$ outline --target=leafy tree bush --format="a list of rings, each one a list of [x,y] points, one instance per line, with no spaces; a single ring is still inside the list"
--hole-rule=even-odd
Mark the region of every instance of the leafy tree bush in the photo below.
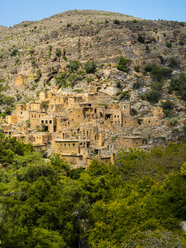
[[[57,48],[56,51],[56,55],[57,57],[61,57],[62,55],[61,49]]]
[[[120,100],[126,100],[130,99],[130,94],[127,92],[120,92]]]
[[[87,77],[86,79],[87,83],[91,83],[94,79],[91,77]]]
[[[161,64],[165,64],[166,60],[161,54],[159,57],[159,58],[161,62]]]
[[[142,87],[143,84],[138,80],[134,83],[133,84],[133,89],[140,89],[138,88]]]
[[[0,163],[9,167],[0,170],[0,231],[2,247],[11,248],[23,248],[40,247],[51,248],[72,247],[70,248],[89,246],[93,248],[110,247],[114,248],[133,247],[165,247],[182,248],[186,245],[184,232],[180,228],[180,222],[184,220],[186,215],[185,164],[186,144],[170,144],[166,147],[155,147],[149,152],[134,149],[129,151],[121,150],[116,156],[116,163],[108,165],[94,160],[86,171],[82,169],[73,169],[57,155],[52,155],[47,161],[38,153],[34,153],[32,146],[10,137],[6,137],[0,132]]]
[[[151,53],[149,52],[151,51],[148,45],[146,45],[145,49],[147,53]]]
[[[169,93],[172,93],[173,91],[177,92],[175,93],[180,96],[182,100],[186,100],[186,75],[185,73],[181,73],[177,75],[176,76],[176,77],[171,80],[169,88]]]
[[[50,58],[52,53],[52,49],[53,49],[51,45],[49,46],[48,57]]]
[[[172,68],[160,67],[158,65],[154,64],[150,64],[146,65],[144,69],[145,69],[145,72],[150,72],[151,78],[153,78],[155,80],[160,82],[161,81],[164,79],[170,78],[172,72]]]
[[[165,116],[169,116],[171,112],[174,107],[174,103],[172,101],[168,100],[166,101],[161,103],[161,107],[163,108],[163,113],[164,111]]]
[[[115,24],[119,25],[120,23],[120,21],[116,19],[112,22]]]
[[[86,71],[86,73],[95,73],[96,71],[96,65],[94,61],[87,61],[84,66],[84,68]]]
[[[161,96],[160,92],[156,90],[152,89],[151,91],[143,95],[144,99],[146,99],[151,103],[156,103],[160,100]]]
[[[46,112],[49,106],[48,102],[46,101],[42,101],[40,105],[42,110],[43,108]]]
[[[14,49],[11,53],[10,55],[12,56],[16,56],[18,53],[19,52],[18,49]]]
[[[116,87],[119,88],[121,88],[121,84],[120,81],[117,81],[116,83]]]
[[[156,65],[154,64],[147,64],[144,69],[146,73],[147,72],[151,72]]]
[[[140,66],[135,66],[134,69],[136,72],[140,72]]]
[[[78,70],[80,66],[80,62],[78,61],[72,60],[68,62],[70,63],[69,64],[70,72],[73,72]]]
[[[130,70],[128,66],[127,65],[129,64],[130,60],[127,58],[123,58],[125,57],[121,56],[118,63],[117,68],[119,70],[124,72],[128,72]]]
[[[172,68],[178,68],[180,63],[176,58],[173,57],[169,59],[169,65],[168,66]]]
[[[172,43],[170,42],[166,42],[166,46],[169,48],[172,48]]]
[[[40,79],[42,75],[40,68],[39,70],[37,70],[35,77],[34,75],[34,80],[36,83],[39,82]]]
[[[137,40],[141,43],[145,43],[145,34],[139,34]]]

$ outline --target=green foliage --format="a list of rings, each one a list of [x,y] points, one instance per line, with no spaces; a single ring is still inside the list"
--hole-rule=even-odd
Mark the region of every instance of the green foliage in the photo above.
[[[146,65],[144,69],[145,69],[145,72],[150,72],[151,78],[153,78],[155,80],[160,82],[161,81],[164,79],[170,78],[172,72],[172,68],[160,67],[158,65],[154,64],[150,64]]]
[[[185,73],[181,73],[177,75],[176,76],[176,77],[171,80],[169,89],[169,93],[173,93],[171,92],[173,91],[177,92],[175,93],[180,96],[182,100],[186,100],[186,75]]]
[[[166,42],[166,46],[169,48],[172,48],[172,43],[170,42]]]
[[[41,109],[44,109],[46,112],[49,106],[48,101],[42,101],[40,105]]]
[[[168,66],[172,68],[178,68],[180,64],[180,62],[175,58],[173,57],[169,59],[169,65]]]
[[[60,87],[64,88],[68,87],[67,79],[68,77],[68,73],[64,71],[65,72],[59,72],[57,76],[55,78],[56,85],[58,85]]]
[[[120,21],[116,19],[112,22],[115,23],[113,24],[120,25]]]
[[[2,91],[7,90],[7,86],[2,86],[4,85],[0,84],[0,106],[2,106],[4,110],[4,112],[0,113],[1,116],[4,117],[7,115],[10,115],[12,111],[14,108],[15,98],[13,97],[7,96],[1,93]]]
[[[142,83],[139,79],[138,77],[137,80],[134,84],[133,82],[133,89],[138,89],[144,85]]]
[[[125,72],[129,72],[130,69],[129,68],[127,65],[129,64],[130,60],[127,58],[125,58],[121,56],[118,63],[117,68],[119,70]]]
[[[147,53],[150,53],[150,49],[148,45],[146,45],[145,49]]]
[[[141,43],[145,43],[145,34],[139,34],[137,40]]]
[[[154,80],[161,81],[164,79],[170,78],[172,71],[172,69],[170,68],[162,68],[156,65],[155,65],[152,70],[151,72],[151,76]]]
[[[91,77],[87,77],[86,79],[87,83],[91,83],[94,79]]]
[[[135,66],[134,69],[136,72],[140,72],[140,66]]]
[[[159,58],[161,62],[161,64],[165,64],[166,60],[165,59],[161,54],[159,57]]]
[[[160,92],[154,89],[151,90],[151,91],[143,95],[142,96],[144,100],[147,100],[151,103],[156,103],[160,100],[161,96]]]
[[[61,49],[57,48],[56,51],[56,56],[60,58],[62,55]]]
[[[181,39],[179,42],[179,45],[183,46],[184,44],[184,43]]]
[[[127,92],[120,92],[120,100],[126,100],[130,99],[130,94]]]
[[[86,73],[95,73],[96,71],[96,63],[95,65],[94,61],[87,61],[84,66],[84,68],[86,71]]]
[[[157,65],[153,64],[147,64],[144,69],[146,73],[147,72],[152,72],[153,68]]]
[[[10,55],[13,56],[17,56],[18,52],[19,52],[18,49],[14,49],[11,53]]]
[[[184,22],[179,22],[179,25],[183,27],[184,27]]]
[[[185,247],[184,232],[180,230],[179,222],[185,220],[186,212],[185,160],[186,144],[169,144],[166,148],[156,147],[149,152],[137,150],[121,151],[117,154],[115,165],[107,165],[94,160],[86,171],[81,168],[71,170],[68,163],[60,159],[59,155],[53,155],[46,160],[38,153],[34,153],[31,145],[26,145],[14,138],[6,137],[0,133],[0,163],[8,167],[0,170],[0,232],[2,247],[11,248],[29,248],[33,247],[54,248],[68,247],[73,248],[85,245],[94,248],[110,247],[114,248],[145,247],[166,247],[181,248]]]
[[[52,46],[50,44],[48,52],[48,56],[50,59],[52,52]]]
[[[35,76],[34,75],[34,80],[36,83],[39,82],[40,79],[42,75],[40,68],[38,71],[37,69]]]
[[[172,110],[174,107],[174,103],[172,101],[168,100],[166,101],[161,103],[161,107],[163,108],[163,113],[164,111],[165,116],[169,116],[170,115]]]
[[[68,62],[70,63],[69,64],[70,72],[73,72],[78,70],[80,66],[80,62],[78,61],[72,60]]]
[[[148,101],[152,103],[156,103],[160,100],[161,96],[161,93],[163,85],[163,80],[171,77],[172,69],[173,68],[159,67],[158,65],[154,64],[147,64],[144,69],[146,74],[148,72],[149,72],[151,77],[153,80],[153,82],[151,84],[151,91],[143,95],[143,99],[147,99]]]

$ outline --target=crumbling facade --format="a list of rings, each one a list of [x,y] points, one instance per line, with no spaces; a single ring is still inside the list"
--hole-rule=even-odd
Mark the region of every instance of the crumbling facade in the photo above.
[[[12,115],[6,117],[7,124],[2,124],[2,129],[6,134],[24,138],[25,142],[32,143],[36,151],[47,149],[48,153],[56,153],[68,161],[74,166],[78,166],[87,167],[94,158],[106,163],[114,163],[114,155],[119,149],[142,148],[148,149],[148,144],[147,139],[138,134],[130,136],[131,128],[136,128],[154,126],[158,126],[162,124],[163,112],[160,107],[153,107],[151,111],[151,116],[147,116],[140,118],[131,115],[131,106],[130,102],[111,103],[109,99],[105,104],[102,99],[108,99],[105,93],[94,92],[92,93],[74,93],[52,92],[45,93],[41,91],[39,101],[30,101],[26,105],[18,104]]]

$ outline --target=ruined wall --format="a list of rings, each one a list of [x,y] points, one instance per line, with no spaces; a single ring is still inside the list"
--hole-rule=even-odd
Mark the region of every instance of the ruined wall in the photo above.
[[[160,120],[159,117],[146,117],[144,118],[139,119],[141,120],[141,125],[143,125],[143,127],[159,126],[162,124],[161,118]]]
[[[80,149],[79,142],[77,141],[60,140],[59,140],[55,140],[54,144],[53,149],[56,153],[63,154],[78,154],[80,153]]]
[[[6,121],[9,125],[12,124],[16,124],[17,122],[17,116],[9,115],[5,117],[7,118],[5,119]]]
[[[129,117],[123,116],[122,121],[122,126],[125,127],[137,127],[138,125],[138,121],[136,117]]]
[[[142,138],[132,137],[119,137],[119,144],[121,149],[121,147],[126,148],[135,148],[139,147],[143,145],[143,140]]]

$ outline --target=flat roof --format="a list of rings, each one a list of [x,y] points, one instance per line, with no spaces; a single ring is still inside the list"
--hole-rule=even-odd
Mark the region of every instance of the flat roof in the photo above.
[[[90,140],[79,140],[75,139],[77,140],[65,139],[55,139],[56,142],[90,142]]]
[[[121,138],[130,139],[143,139],[143,137],[137,136],[124,136]]]

